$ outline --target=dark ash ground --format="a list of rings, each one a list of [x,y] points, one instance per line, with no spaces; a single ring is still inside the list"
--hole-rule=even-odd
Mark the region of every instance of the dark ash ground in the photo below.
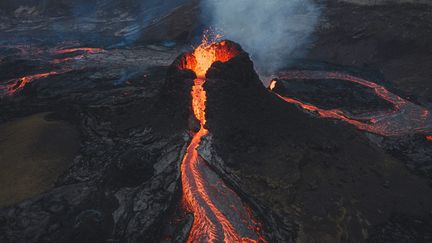
[[[0,162],[2,169],[0,192],[0,242],[172,242],[184,240],[191,219],[178,212],[180,194],[179,165],[188,141],[189,93],[191,82],[180,83],[175,80],[192,80],[190,73],[173,70],[170,66],[177,56],[186,49],[196,27],[196,1],[191,1],[157,19],[154,25],[143,28],[135,39],[135,45],[128,45],[123,37],[135,34],[136,29],[123,26],[128,20],[128,14],[121,15],[115,24],[96,23],[99,32],[96,38],[85,31],[94,28],[95,22],[71,23],[58,6],[49,11],[53,16],[46,20],[39,8],[1,16],[0,82],[48,71],[67,70],[61,74],[34,81],[13,96],[0,99]],[[432,242],[432,144],[418,134],[402,138],[384,138],[362,132],[342,122],[314,118],[292,105],[286,104],[262,87],[249,59],[243,57],[212,67],[206,87],[208,94],[208,127],[213,131],[210,164],[257,212],[274,242]],[[360,75],[384,80],[386,87],[418,104],[432,109],[432,31],[432,8],[427,5],[402,5],[362,6],[330,1],[325,3],[324,19],[309,50],[307,59],[295,63],[291,68],[307,67],[350,70]],[[364,90],[350,95],[351,86],[336,88],[330,83],[311,93],[298,95],[313,101],[325,96],[338,97],[338,91],[347,107],[357,109],[388,108]],[[63,48],[89,46],[106,48],[105,52],[87,55],[82,59],[56,64],[51,61],[59,56],[39,55],[37,51],[55,47]],[[80,30],[81,42],[57,42],[49,30],[58,18]],[[320,100],[323,106],[336,107],[339,99]],[[364,107],[355,102],[358,96],[364,97]],[[0,12],[10,13],[5,3]],[[61,37],[73,36],[76,28]],[[126,13],[132,10],[116,6]],[[30,169],[36,164],[42,171]],[[114,13],[106,11],[107,20]],[[46,44],[46,35],[53,43]],[[27,45],[17,46],[23,40]]]

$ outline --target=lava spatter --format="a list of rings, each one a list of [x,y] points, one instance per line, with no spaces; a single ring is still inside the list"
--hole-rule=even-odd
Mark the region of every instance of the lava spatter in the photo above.
[[[338,119],[353,125],[359,129],[384,136],[402,136],[415,133],[429,133],[432,129],[432,118],[431,114],[427,109],[408,101],[391,92],[384,87],[380,85],[370,81],[344,73],[325,71],[315,71],[305,70],[303,71],[290,71],[282,73],[279,78],[281,80],[307,80],[334,79],[344,81],[352,82],[366,87],[372,89],[377,96],[393,105],[393,110],[389,112],[373,112],[356,116],[340,109],[323,109],[311,104],[306,103],[294,98],[288,97],[281,93],[276,89],[280,83],[276,80],[272,80],[268,88],[286,102],[297,105],[303,109],[319,115],[320,117]]]
[[[210,42],[205,37],[203,43],[199,46],[191,53],[186,55],[185,59],[180,68],[194,71],[197,77],[194,81],[194,83],[191,93],[193,114],[200,123],[200,130],[194,134],[191,142],[188,147],[181,166],[182,178],[183,198],[189,211],[193,212],[194,218],[194,222],[188,238],[188,242],[266,242],[260,232],[260,225],[251,213],[250,209],[243,204],[240,198],[234,191],[227,187],[221,178],[211,169],[203,158],[199,154],[197,150],[203,137],[210,133],[206,128],[206,92],[203,86],[205,82],[205,74],[212,64],[217,61],[226,62],[238,54],[238,50],[230,43],[225,41],[219,42]]]

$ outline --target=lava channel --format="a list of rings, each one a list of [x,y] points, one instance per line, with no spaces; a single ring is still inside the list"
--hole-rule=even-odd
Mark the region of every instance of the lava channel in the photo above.
[[[427,134],[432,131],[432,116],[430,111],[420,106],[408,101],[389,91],[384,87],[373,82],[347,74],[327,71],[315,71],[305,70],[303,71],[290,71],[281,73],[279,80],[312,80],[333,79],[352,82],[359,84],[368,88],[372,89],[377,96],[385,100],[393,105],[393,110],[385,113],[379,112],[373,112],[355,116],[340,109],[329,109],[331,110],[322,109],[314,105],[303,102],[300,100],[288,97],[278,92],[277,88],[282,82],[275,80],[271,81],[269,89],[286,102],[297,105],[303,109],[314,113],[324,118],[329,118],[338,119],[353,125],[359,129],[384,136],[402,136],[417,133],[423,133]]]
[[[221,178],[212,170],[204,159],[199,154],[197,150],[203,137],[210,133],[205,127],[206,121],[206,92],[203,86],[205,82],[205,74],[212,64],[216,61],[226,62],[236,55],[239,51],[232,48],[231,44],[226,41],[210,43],[205,37],[203,43],[191,53],[186,55],[183,63],[179,68],[193,70],[197,77],[194,81],[194,85],[191,92],[193,114],[200,123],[200,130],[194,134],[184,157],[181,165],[183,196],[183,200],[188,211],[192,212],[194,216],[194,221],[188,238],[188,242],[267,242],[261,235],[260,225],[253,215],[251,210],[243,204],[239,196],[225,184]]]

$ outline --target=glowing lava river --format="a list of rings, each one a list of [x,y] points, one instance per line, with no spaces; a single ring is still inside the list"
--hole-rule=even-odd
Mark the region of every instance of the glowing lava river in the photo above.
[[[418,133],[427,134],[432,131],[432,115],[430,111],[425,108],[411,102],[391,92],[384,87],[373,82],[347,74],[336,72],[303,70],[305,71],[293,71],[283,72],[278,79],[273,80],[270,84],[269,89],[286,102],[297,105],[303,109],[324,118],[331,118],[341,120],[357,127],[358,129],[384,136],[403,136]],[[284,80],[318,80],[329,80],[331,79],[355,83],[370,89],[380,98],[391,104],[394,108],[390,111],[383,111],[369,112],[354,116],[351,112],[340,109],[323,109],[319,107],[285,95],[284,92]],[[431,138],[427,135],[426,139]]]
[[[69,48],[57,47],[44,49],[25,45],[9,46],[0,46],[0,48],[11,48],[19,50],[18,57],[24,59],[41,60],[55,58],[49,61],[52,64],[61,64],[67,62],[80,60],[95,54],[105,52],[105,50],[100,48],[80,47]],[[0,98],[13,95],[24,88],[27,85],[32,82],[37,80],[59,75],[78,70],[70,67],[64,67],[53,71],[48,71],[41,73],[33,74],[17,78],[15,78],[5,81],[0,81]],[[59,55],[70,55],[66,57],[58,58]]]
[[[222,179],[211,169],[207,163],[198,153],[198,148],[203,137],[210,133],[206,128],[206,92],[203,86],[205,82],[205,74],[212,64],[217,61],[226,62],[236,55],[238,51],[231,49],[227,42],[213,43],[208,43],[205,39],[202,44],[195,49],[193,53],[187,54],[181,68],[193,70],[197,77],[194,81],[194,85],[191,92],[193,114],[200,124],[200,130],[194,134],[181,164],[183,198],[188,211],[192,212],[194,216],[194,221],[188,238],[188,242],[267,242],[260,234],[260,225],[253,215],[250,209],[243,204],[239,196],[232,190],[226,186]]]

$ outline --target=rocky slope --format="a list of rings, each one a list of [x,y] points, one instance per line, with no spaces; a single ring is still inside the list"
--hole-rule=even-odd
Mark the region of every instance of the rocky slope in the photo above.
[[[403,164],[369,141],[365,135],[351,127],[340,122],[315,118],[301,111],[294,105],[285,103],[264,88],[253,69],[253,65],[247,56],[239,56],[224,64],[216,62],[207,74],[208,81],[205,85],[208,97],[208,128],[214,132],[215,149],[226,165],[240,178],[241,186],[245,192],[284,217],[285,221],[294,220],[299,227],[298,240],[302,242],[392,242],[391,239],[402,238],[401,242],[426,242],[432,238],[426,228],[431,222],[431,216],[432,190],[427,179],[411,174]]]
[[[166,92],[182,93],[174,87],[163,88],[167,67],[171,61],[169,56],[166,62],[159,51],[144,48],[145,55],[137,49],[131,51],[123,50],[121,55],[106,52],[92,58],[63,63],[59,66],[66,66],[71,70],[67,73],[59,76],[54,75],[30,83],[12,96],[3,97],[1,101],[2,121],[11,121],[20,116],[26,116],[35,112],[52,112],[51,119],[69,121],[79,130],[82,142],[80,150],[69,167],[50,179],[55,181],[54,186],[46,192],[13,206],[0,209],[1,242],[48,242],[52,241],[73,242],[129,242],[158,241],[161,236],[161,224],[172,207],[178,204],[179,166],[188,137],[185,132],[187,121],[182,122],[184,115],[179,117],[176,125],[171,126],[170,114],[155,105],[161,103]],[[132,59],[135,64],[140,66],[140,72],[124,77],[125,68],[133,67],[126,60]],[[36,67],[59,68],[46,60],[36,62]],[[9,72],[19,76],[21,70],[12,64]],[[1,65],[5,67],[14,62],[13,58]],[[184,98],[190,96],[188,91],[182,94]],[[4,162],[15,163],[7,158]],[[24,64],[28,61],[20,59]],[[86,68],[78,68],[81,64]]]
[[[315,34],[315,41],[308,54],[307,58],[338,64],[360,67],[373,68],[380,71],[384,74],[385,79],[395,84],[395,86],[410,96],[415,97],[424,104],[430,106],[432,94],[432,89],[430,79],[432,67],[431,53],[432,47],[432,7],[424,4],[387,4],[375,6],[364,6],[334,1],[325,1],[322,6],[323,14],[321,23]]]

